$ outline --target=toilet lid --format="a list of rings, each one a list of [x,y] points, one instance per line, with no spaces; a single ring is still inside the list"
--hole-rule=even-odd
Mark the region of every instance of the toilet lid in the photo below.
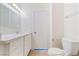
[[[53,54],[59,55],[60,54],[64,54],[64,50],[62,50],[58,48],[50,48],[49,51],[50,52]]]

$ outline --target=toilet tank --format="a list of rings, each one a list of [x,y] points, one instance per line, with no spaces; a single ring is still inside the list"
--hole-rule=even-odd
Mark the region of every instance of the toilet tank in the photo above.
[[[64,52],[66,56],[73,55],[77,55],[79,50],[79,40],[73,39],[63,38],[62,40]]]

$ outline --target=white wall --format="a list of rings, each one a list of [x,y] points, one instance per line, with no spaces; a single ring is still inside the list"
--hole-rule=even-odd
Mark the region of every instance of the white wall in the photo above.
[[[64,37],[72,39],[77,39],[78,37],[78,15],[75,13],[78,13],[78,4],[74,3],[69,4],[65,3],[64,6]],[[68,16],[68,17],[67,18],[67,16]]]
[[[49,44],[49,48],[51,48],[53,43],[52,41],[53,37],[53,16],[52,18],[53,14],[53,10],[52,3],[50,3],[49,6],[50,16],[49,14],[50,18],[50,35]]]
[[[78,10],[77,8],[78,13],[77,18],[78,18],[77,22],[77,26],[78,32],[77,31],[78,37],[79,40],[79,2],[77,5]]]
[[[52,14],[53,20],[53,37],[52,41],[53,47],[57,47],[62,48],[61,40],[64,34],[64,4],[62,3],[56,3],[52,4],[52,9],[53,7],[52,12],[53,16]]]

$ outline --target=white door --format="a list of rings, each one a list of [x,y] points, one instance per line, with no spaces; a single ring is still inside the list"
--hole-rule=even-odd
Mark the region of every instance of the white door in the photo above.
[[[32,35],[34,36],[33,39],[34,37],[33,42],[32,45],[33,43],[33,49],[40,49],[38,48],[43,49],[47,49],[49,45],[48,42],[49,44],[49,23],[50,19],[49,21],[49,16],[48,12],[44,11],[35,11],[33,15],[34,19],[33,17],[33,28],[34,26],[33,31],[36,32]]]

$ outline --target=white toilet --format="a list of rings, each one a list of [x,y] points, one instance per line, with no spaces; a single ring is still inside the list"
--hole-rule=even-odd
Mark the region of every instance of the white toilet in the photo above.
[[[50,48],[48,51],[48,55],[51,56],[64,56],[64,50],[62,50],[58,48]]]
[[[74,56],[78,54],[79,48],[79,40],[72,40],[67,38],[63,38],[62,40],[63,48],[65,50],[63,50],[59,48],[50,48],[48,51],[48,55],[51,56],[70,56],[74,55]]]
[[[79,47],[79,40],[73,39],[63,38],[62,42],[63,44],[64,54],[67,56],[71,56],[74,55],[72,56],[78,55]]]

